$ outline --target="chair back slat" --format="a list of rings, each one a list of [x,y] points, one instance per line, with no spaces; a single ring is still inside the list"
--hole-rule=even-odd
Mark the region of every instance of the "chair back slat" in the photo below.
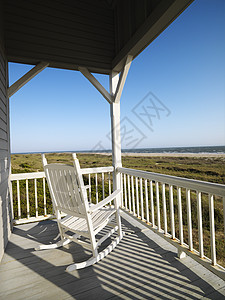
[[[74,167],[75,168],[76,176],[78,184],[82,190],[82,195],[83,195],[86,200],[87,198],[87,191],[84,185],[84,183],[82,173],[80,167],[79,161],[76,156],[76,153],[74,153],[72,154]]]
[[[83,204],[81,200],[81,195],[79,190],[77,181],[75,176],[74,175],[74,171],[71,175],[70,171],[65,174],[65,178],[67,182],[68,189],[70,193],[75,199],[75,201],[71,201],[72,206],[73,206],[77,209],[75,209],[78,213],[80,212],[80,208],[83,207]]]
[[[61,182],[63,179],[62,177],[60,181],[60,179],[61,175],[59,169],[58,171],[53,169],[52,171],[50,168],[49,172],[50,172],[49,176],[52,176],[52,180],[54,187],[54,192],[56,200],[56,206],[64,207],[64,198],[62,192],[59,191],[64,189],[61,188]]]
[[[86,213],[87,203],[87,199],[83,193],[83,189],[79,185],[75,168],[72,166],[57,164],[50,164],[44,166],[49,187],[51,195],[55,208],[62,212],[64,208],[67,212],[70,211],[72,216],[74,214],[84,216]]]

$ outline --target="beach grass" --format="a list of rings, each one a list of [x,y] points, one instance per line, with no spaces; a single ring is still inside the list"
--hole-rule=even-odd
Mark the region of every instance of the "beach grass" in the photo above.
[[[225,158],[223,157],[212,156],[206,157],[194,157],[160,156],[139,156],[134,154],[134,156],[123,156],[122,161],[123,167],[142,170],[152,172],[181,177],[216,183],[225,184]],[[12,162],[12,173],[21,173],[43,171],[41,156],[42,155],[34,153],[36,154],[13,154],[11,158]],[[90,167],[111,166],[112,164],[112,159],[110,155],[94,154],[86,154],[78,153],[77,155],[82,168]],[[73,164],[72,159],[72,155],[69,153],[53,153],[45,155],[50,163],[59,162],[69,164]]]
[[[182,157],[173,155],[169,156],[146,156],[135,154],[131,156],[123,156],[122,161],[123,167],[187,178],[216,183],[225,184],[225,173],[224,162],[225,158],[221,156],[190,157],[182,156]],[[22,173],[43,171],[41,156],[40,154],[13,154],[11,158],[12,164],[12,173]],[[222,198],[215,197],[215,217],[217,256],[218,263],[225,267],[225,259],[224,255],[225,251],[223,217],[223,207]],[[112,158],[110,155],[94,154],[86,154],[78,153],[77,155],[80,162],[81,168],[108,166],[112,166]],[[208,196],[202,193],[202,206],[204,237],[204,252],[206,256],[210,257],[210,231],[209,208]],[[194,249],[198,249],[198,229],[196,192],[191,191],[192,224]],[[45,155],[49,163],[58,163],[73,164],[71,153],[50,153]],[[184,201],[182,209],[183,217],[184,242],[188,244],[188,232],[185,189],[182,189],[182,198]],[[37,182],[39,214],[43,214],[44,210],[43,203],[43,181],[38,179]],[[26,209],[25,180],[20,182],[22,218],[26,216]],[[31,204],[35,202],[34,187],[33,181],[29,181],[29,190],[30,214],[35,216],[35,207]],[[179,236],[178,203],[176,190],[174,188],[174,207],[176,236]],[[91,197],[93,202],[96,202],[95,180],[94,175],[91,179],[92,185]],[[17,217],[16,184],[14,182],[13,187],[14,205],[15,217]],[[52,208],[51,201],[48,189],[47,190],[47,209],[48,213],[52,213]],[[167,216],[168,232],[171,232],[170,223],[170,206],[167,202]],[[100,200],[102,197],[101,178],[99,178],[98,195]],[[109,191],[109,186],[106,181],[105,190],[106,196]],[[160,196],[160,206],[161,214],[163,217],[162,204],[162,200]],[[169,197],[168,185],[166,188],[166,197],[168,201]],[[86,175],[84,178],[86,185],[88,182],[88,178]],[[153,192],[155,196],[155,186],[153,183]],[[156,213],[155,214],[155,223],[157,224]],[[163,221],[161,220],[163,230],[164,228]],[[161,185],[159,191],[161,196]],[[156,203],[154,203],[156,211]],[[145,192],[143,188],[145,198]],[[144,204],[144,210],[146,209]]]

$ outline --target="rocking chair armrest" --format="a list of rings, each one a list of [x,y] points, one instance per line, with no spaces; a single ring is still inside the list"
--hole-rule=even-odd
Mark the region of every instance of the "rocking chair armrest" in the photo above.
[[[121,190],[119,189],[113,192],[113,193],[97,204],[93,205],[89,208],[89,212],[93,212],[101,208],[110,202],[118,196],[121,192]]]
[[[86,190],[90,188],[92,186],[90,185],[84,185],[84,189],[86,189]]]
[[[86,185],[82,187],[82,190],[86,190],[90,188],[92,186],[90,185]],[[78,188],[79,192],[81,188]]]

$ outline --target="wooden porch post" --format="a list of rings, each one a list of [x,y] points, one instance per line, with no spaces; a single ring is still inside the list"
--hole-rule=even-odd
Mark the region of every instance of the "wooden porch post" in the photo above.
[[[129,54],[126,59],[122,70],[120,75],[116,72],[112,71],[110,78],[110,93],[112,97],[113,101],[110,105],[111,121],[111,128],[112,150],[112,163],[115,170],[113,176],[113,190],[120,189],[121,185],[120,174],[116,170],[118,167],[122,167],[121,150],[121,146],[120,123],[120,100],[122,92],[127,76],[133,57]]]
[[[114,168],[120,167],[122,166],[121,153],[121,146],[120,125],[120,100],[116,103],[114,102],[110,104],[111,124],[111,128],[112,150],[112,163]],[[119,79],[119,73],[112,72],[110,78],[110,93],[111,93],[113,97],[115,94]],[[113,177],[113,190],[120,188],[120,175],[115,171],[114,170]]]
[[[125,60],[120,76],[118,72],[112,71],[110,75],[110,93],[107,92],[105,88],[101,85],[97,79],[91,74],[87,68],[83,67],[78,67],[79,70],[91,83],[102,95],[110,104],[111,126],[112,151],[112,164],[115,169],[113,176],[113,190],[120,189],[120,174],[115,170],[119,167],[122,167],[121,152],[121,147],[120,124],[120,100],[123,89],[127,76],[133,57],[130,55],[128,55]]]

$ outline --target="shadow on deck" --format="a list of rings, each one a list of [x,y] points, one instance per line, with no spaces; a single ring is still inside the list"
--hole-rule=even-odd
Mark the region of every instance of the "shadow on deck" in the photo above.
[[[72,243],[60,249],[34,251],[34,247],[39,243],[55,242],[59,237],[56,221],[45,221],[15,227],[0,266],[0,299],[130,299],[202,299],[225,299],[225,282],[188,257],[181,260],[177,259],[176,249],[126,214],[122,212],[124,229],[127,233],[121,242],[111,254],[94,266],[68,273],[64,270],[69,264],[86,259],[91,254],[79,245]]]

